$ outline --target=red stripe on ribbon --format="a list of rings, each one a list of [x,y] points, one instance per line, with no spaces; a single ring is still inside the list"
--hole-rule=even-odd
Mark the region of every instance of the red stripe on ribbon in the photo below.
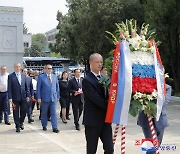
[[[156,53],[157,59],[164,70],[164,67],[162,63],[161,57],[159,51],[159,50],[155,42],[154,42],[156,50]],[[166,83],[164,79],[164,96],[166,99]]]
[[[116,49],[114,51],[114,56],[112,70],[111,82],[110,89],[108,104],[107,112],[105,122],[110,123],[112,123],[114,111],[116,100],[117,93],[118,79],[119,64],[120,56],[120,43],[118,42],[116,46]]]

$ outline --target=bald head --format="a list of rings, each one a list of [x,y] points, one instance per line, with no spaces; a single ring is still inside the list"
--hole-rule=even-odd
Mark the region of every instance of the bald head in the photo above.
[[[89,58],[89,62],[94,60],[95,59],[99,57],[100,58],[101,57],[102,59],[102,56],[98,53],[95,53],[91,54]]]
[[[101,71],[103,64],[103,60],[102,56],[98,53],[92,53],[94,54],[90,55],[89,59],[89,63],[91,68],[91,72],[92,71],[97,74],[99,74],[100,70]]]

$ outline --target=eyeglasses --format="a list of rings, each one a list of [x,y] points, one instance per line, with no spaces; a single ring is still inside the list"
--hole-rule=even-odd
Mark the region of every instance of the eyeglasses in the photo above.
[[[46,68],[50,70],[51,69],[53,68]]]

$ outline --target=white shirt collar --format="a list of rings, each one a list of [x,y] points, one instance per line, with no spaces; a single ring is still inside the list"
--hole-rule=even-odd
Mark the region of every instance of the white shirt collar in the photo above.
[[[21,72],[17,73],[18,72],[15,72],[16,76],[21,75]]]
[[[99,74],[95,73],[96,72],[91,71],[96,77],[101,74],[100,73],[99,71]]]
[[[51,77],[51,74],[47,74],[46,72],[47,78],[48,76]]]
[[[80,79],[79,80],[81,79],[76,77],[75,77],[76,80]]]

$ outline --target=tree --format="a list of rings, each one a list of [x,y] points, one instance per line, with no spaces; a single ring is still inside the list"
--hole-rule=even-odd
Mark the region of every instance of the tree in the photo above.
[[[180,39],[180,1],[178,0],[164,0],[166,1],[158,0],[150,0],[152,1],[144,0],[140,0],[144,7],[145,19],[145,21],[148,23],[154,28],[156,28],[157,34],[157,38],[161,43],[159,47],[162,59],[166,69],[166,72],[169,72],[170,76],[172,76],[175,82],[175,87],[176,91],[180,91]]]
[[[45,55],[45,53],[38,50],[40,49],[35,45],[32,45],[31,48],[29,48],[25,49],[25,51],[24,56],[27,57],[44,57]]]
[[[63,16],[61,12],[58,12],[57,19],[59,23],[57,27],[59,29],[59,33],[56,37],[57,41],[56,46],[57,52],[61,52],[62,56],[68,56],[75,61],[82,62],[87,66],[89,55],[95,52],[98,52],[103,55],[104,58],[108,57],[109,51],[113,48],[113,44],[110,43],[108,34],[105,33],[105,31],[109,31],[113,32],[115,29],[115,24],[123,20],[132,18],[136,18],[140,24],[143,22],[143,9],[137,0],[95,0],[97,1],[89,0],[67,0],[69,11],[67,15]],[[65,44],[61,41],[65,39]]]
[[[32,46],[36,46],[37,49],[40,53],[45,46],[46,44],[46,36],[45,35],[41,33],[36,33],[38,34],[33,34],[32,37]]]

